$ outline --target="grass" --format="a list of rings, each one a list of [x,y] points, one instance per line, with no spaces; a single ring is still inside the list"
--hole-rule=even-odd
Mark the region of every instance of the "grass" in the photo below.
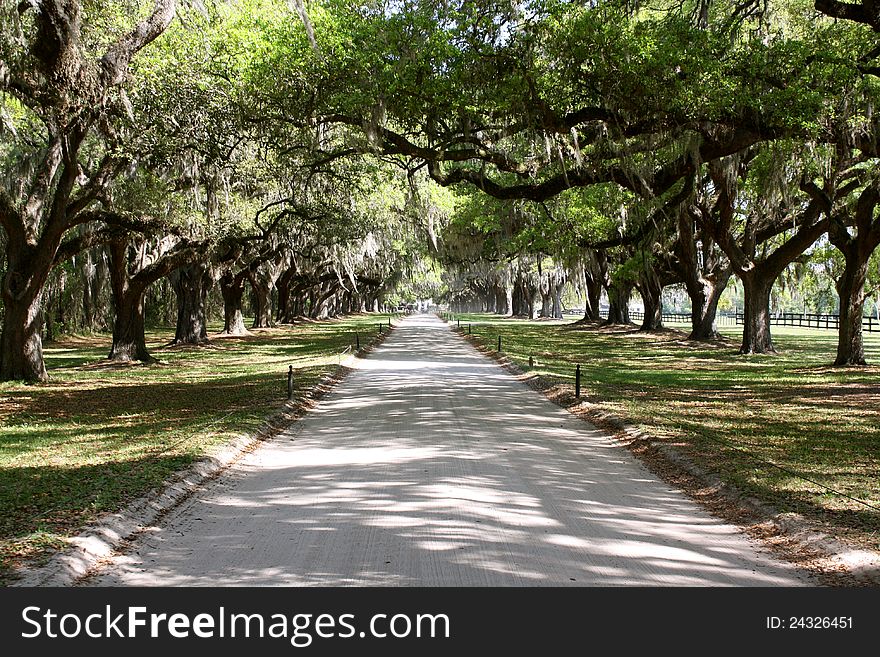
[[[128,502],[159,486],[168,476],[238,436],[256,432],[287,398],[287,367],[293,364],[296,395],[300,398],[339,363],[341,353],[352,346],[358,331],[362,347],[378,332],[378,322],[388,320],[388,315],[361,315],[338,320],[259,330],[243,338],[215,338],[207,346],[163,348],[173,337],[173,329],[156,329],[147,334],[148,347],[161,362],[150,365],[113,365],[104,360],[109,349],[109,336],[69,337],[44,349],[51,382],[39,386],[0,382],[0,582],[8,580],[15,565],[42,558],[66,544],[65,540],[103,512],[118,510]]]
[[[581,364],[582,396],[594,406],[636,425],[658,440],[674,445],[703,467],[747,493],[785,512],[797,512],[831,527],[839,534],[872,549],[880,549],[880,366],[880,336],[866,334],[866,356],[875,365],[865,368],[831,368],[836,348],[836,332],[773,326],[774,343],[779,355],[744,356],[737,354],[742,327],[721,327],[726,339],[716,343],[688,343],[684,326],[650,335],[633,330],[577,326],[569,322],[530,321],[486,315],[461,315],[462,329],[467,322],[477,340],[494,351],[500,334],[503,352],[523,369],[533,371],[552,381],[573,386],[575,365]],[[527,367],[530,354],[536,365]]]

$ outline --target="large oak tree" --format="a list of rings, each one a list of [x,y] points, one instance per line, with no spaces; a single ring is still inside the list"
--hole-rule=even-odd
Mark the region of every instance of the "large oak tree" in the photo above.
[[[115,148],[117,133],[114,116],[125,103],[123,88],[134,56],[167,29],[175,14],[176,0],[155,0],[144,18],[120,30],[106,46],[107,34],[97,34],[84,19],[84,4],[79,0],[48,0],[37,2],[24,2],[4,11],[2,48],[0,52],[0,85],[13,101],[17,110],[34,125],[33,140],[22,141],[17,161],[28,163],[13,180],[0,188],[0,226],[6,234],[6,266],[1,292],[5,311],[0,346],[0,380],[42,381],[48,378],[42,356],[40,307],[46,280],[61,250],[75,251],[86,239],[77,229],[108,220],[99,203],[110,181],[125,169],[127,158]]]

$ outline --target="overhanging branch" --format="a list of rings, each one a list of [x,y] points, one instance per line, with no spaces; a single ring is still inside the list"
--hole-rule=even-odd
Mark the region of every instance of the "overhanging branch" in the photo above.
[[[135,54],[158,37],[170,24],[174,17],[176,9],[176,0],[155,0],[153,12],[146,18],[140,22],[127,34],[112,46],[101,59],[101,63],[105,77],[104,82],[108,87],[122,83],[126,78],[129,65]]]

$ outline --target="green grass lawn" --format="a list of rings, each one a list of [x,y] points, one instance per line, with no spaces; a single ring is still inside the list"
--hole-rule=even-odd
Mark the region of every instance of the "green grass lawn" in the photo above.
[[[506,319],[491,315],[461,315],[462,328],[470,322],[472,332],[488,348],[495,349],[500,334],[504,353],[527,371],[530,354],[536,360],[532,370],[556,382],[574,385],[575,364],[581,364],[583,397],[598,407],[634,424],[651,435],[689,454],[699,465],[782,511],[793,511],[834,526],[838,532],[875,549],[880,547],[880,349],[880,334],[866,335],[868,368],[831,368],[836,346],[835,331],[772,327],[777,356],[744,356],[737,354],[742,327],[721,327],[725,342],[708,344],[687,342],[684,325],[679,330],[648,334],[632,330],[574,326],[570,320],[558,322]]]
[[[37,385],[0,382],[0,581],[8,577],[14,564],[45,555],[102,512],[117,510],[129,501],[160,485],[169,475],[239,435],[254,433],[287,399],[287,367],[293,364],[296,395],[301,397],[340,362],[340,353],[354,345],[356,331],[363,347],[378,333],[378,323],[390,316],[376,314],[255,331],[250,337],[212,339],[207,346],[165,348],[174,335],[173,329],[152,330],[147,336],[148,347],[161,362],[150,365],[112,365],[105,360],[110,344],[109,336],[70,337],[44,348],[50,383]]]

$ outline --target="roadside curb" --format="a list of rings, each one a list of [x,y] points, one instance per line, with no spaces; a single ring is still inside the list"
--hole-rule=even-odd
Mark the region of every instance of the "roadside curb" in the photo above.
[[[527,372],[504,353],[500,353],[480,343],[476,336],[468,335],[447,321],[449,328],[483,354],[493,360],[523,383],[579,418],[606,432],[653,472],[678,488],[716,515],[736,524],[769,543],[769,539],[786,544],[777,549],[784,554],[799,553],[801,566],[820,576],[831,586],[880,586],[880,553],[851,546],[834,537],[799,514],[781,512],[756,498],[745,495],[735,487],[697,465],[689,456],[609,412],[596,408],[590,402],[575,398],[571,388],[537,374]],[[719,512],[724,504],[735,507],[737,514]]]
[[[203,457],[186,468],[172,475],[158,488],[136,499],[117,512],[109,513],[87,526],[82,532],[68,540],[70,546],[50,557],[43,565],[18,568],[7,586],[12,587],[57,587],[74,586],[104,560],[112,556],[125,543],[156,523],[185,501],[206,483],[215,478],[263,443],[271,440],[289,428],[310,410],[354,369],[358,359],[367,357],[393,331],[393,326],[372,339],[371,343],[356,352],[349,353],[298,400],[284,402],[280,408],[269,416],[259,430],[251,434],[238,436],[227,443],[215,454]]]

